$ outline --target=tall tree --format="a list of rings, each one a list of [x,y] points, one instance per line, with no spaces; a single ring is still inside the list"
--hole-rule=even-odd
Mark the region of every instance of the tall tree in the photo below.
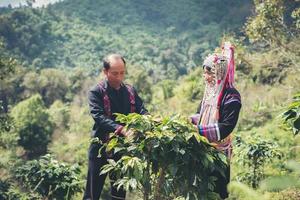
[[[283,46],[289,39],[297,34],[297,30],[296,23],[299,19],[297,14],[299,9],[299,1],[291,0],[254,0],[255,8],[255,12],[253,16],[249,18],[246,24],[245,31],[251,42],[260,42],[266,45],[271,46]]]
[[[18,133],[20,138],[18,142],[27,152],[29,157],[32,157],[40,155],[45,154],[47,150],[47,146],[51,140],[51,136],[53,131],[53,124],[50,120],[50,117],[45,107],[40,95],[35,95],[30,98],[22,101],[13,108],[11,113],[16,123],[16,129]]]

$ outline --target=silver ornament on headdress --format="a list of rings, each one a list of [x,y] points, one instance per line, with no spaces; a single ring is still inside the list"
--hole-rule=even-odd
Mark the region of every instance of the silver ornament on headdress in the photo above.
[[[215,79],[218,80],[222,80],[224,77],[226,73],[227,65],[227,58],[224,56],[220,54],[211,54],[206,57],[203,63],[203,67],[209,67],[211,70],[215,75]]]
[[[233,46],[229,43],[226,42],[222,48],[222,53],[218,53],[207,56],[204,60],[203,64],[203,68],[207,67],[210,69],[205,69],[213,73],[213,79],[215,80],[209,82],[205,80],[205,87],[204,94],[201,105],[200,116],[200,121],[201,125],[206,125],[218,122],[219,116],[219,110],[220,106],[221,98],[220,98],[223,93],[224,88],[232,86],[234,74]]]
[[[214,79],[211,83],[205,82],[206,88],[205,86],[204,101],[208,104],[214,104],[217,96],[219,93],[218,83],[224,79],[226,74],[227,66],[227,58],[224,56],[220,54],[209,54],[205,59],[203,63],[203,67],[207,67],[211,69],[210,70],[214,75]]]
[[[215,54],[211,54],[209,55],[205,58],[203,63],[203,67],[208,67],[212,69],[214,68],[214,62],[216,55]]]

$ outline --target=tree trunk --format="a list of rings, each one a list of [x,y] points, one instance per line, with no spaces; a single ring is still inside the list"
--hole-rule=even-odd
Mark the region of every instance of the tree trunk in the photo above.
[[[154,200],[162,200],[162,195],[161,197],[162,191],[161,193],[165,179],[165,170],[162,168],[160,168],[159,171],[159,176],[157,182],[155,186],[154,196]]]
[[[145,176],[148,177],[148,181],[145,182],[143,186],[144,187],[144,191],[143,200],[150,200],[151,188],[151,182],[150,184],[151,178],[149,172],[150,168],[150,164],[148,163],[150,163],[148,160],[147,164],[146,173],[145,171]]]

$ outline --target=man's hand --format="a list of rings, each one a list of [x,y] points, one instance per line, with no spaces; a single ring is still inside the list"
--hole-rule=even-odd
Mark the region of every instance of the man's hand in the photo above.
[[[121,135],[126,137],[130,136],[134,134],[134,131],[130,130],[132,129],[126,130],[125,130],[123,126],[120,125],[116,130],[114,133],[118,135]]]
[[[130,128],[130,130],[120,132],[123,134],[121,135],[124,135],[126,137],[132,136],[134,134],[134,130],[133,132]]]
[[[123,135],[122,132],[124,127],[121,125],[119,125],[115,131],[114,133],[117,135]]]

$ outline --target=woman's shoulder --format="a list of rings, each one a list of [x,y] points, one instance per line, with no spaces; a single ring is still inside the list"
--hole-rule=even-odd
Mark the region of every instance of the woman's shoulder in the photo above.
[[[224,93],[225,96],[238,96],[236,97],[240,96],[239,97],[241,96],[239,92],[236,88],[232,87],[228,88],[227,88]]]
[[[223,100],[224,98],[224,103],[226,104],[230,102],[235,102],[233,101],[241,103],[241,96],[239,92],[236,88],[232,87],[233,88],[228,88],[225,90]]]

